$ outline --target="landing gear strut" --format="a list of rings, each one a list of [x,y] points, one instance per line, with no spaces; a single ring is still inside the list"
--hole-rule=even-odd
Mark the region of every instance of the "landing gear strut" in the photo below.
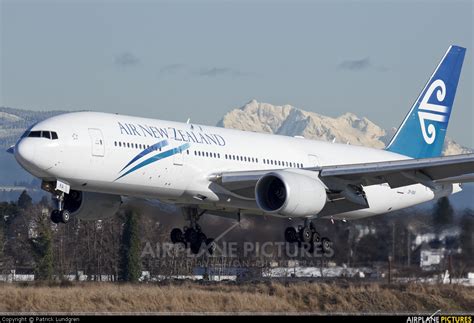
[[[183,214],[188,222],[189,222],[189,226],[185,226],[183,229],[177,228],[172,229],[170,236],[172,243],[176,244],[181,243],[190,249],[193,254],[198,254],[204,244],[211,256],[214,250],[215,250],[214,239],[208,237],[202,232],[201,228],[197,223],[202,215],[206,212],[204,211],[198,213],[198,208],[183,208]]]
[[[304,225],[298,226],[298,229],[291,227],[286,228],[285,233],[285,240],[289,243],[296,243],[303,244],[310,247],[311,251],[315,248],[321,248],[323,253],[329,253],[331,246],[331,241],[325,237],[321,238],[320,234],[316,230],[315,226],[309,219],[305,219]]]

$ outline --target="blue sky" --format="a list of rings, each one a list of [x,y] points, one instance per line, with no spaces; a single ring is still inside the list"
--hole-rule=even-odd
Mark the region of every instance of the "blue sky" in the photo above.
[[[0,105],[34,110],[57,109],[75,110],[87,109],[182,121],[189,117],[195,122],[213,125],[230,109],[242,106],[251,99],[276,104],[291,104],[300,108],[331,116],[337,116],[348,111],[364,116],[386,128],[398,126],[449,45],[457,44],[468,48],[448,134],[462,144],[474,147],[473,115],[473,5],[472,1],[236,1],[47,1],[1,0],[1,80]]]

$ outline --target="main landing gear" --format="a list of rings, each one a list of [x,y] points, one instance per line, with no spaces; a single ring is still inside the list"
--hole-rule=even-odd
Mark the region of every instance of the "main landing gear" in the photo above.
[[[313,248],[320,248],[323,253],[328,253],[331,248],[331,242],[328,238],[324,237],[321,238],[320,234],[316,230],[315,226],[309,219],[305,219],[304,225],[300,225],[297,230],[293,227],[288,227],[285,231],[285,240],[289,243],[296,243],[300,244],[304,246],[309,246],[310,251],[315,249]]]
[[[202,247],[206,247],[211,256],[215,249],[214,239],[208,237],[202,232],[201,228],[197,223],[199,219],[205,212],[198,213],[197,208],[183,208],[183,214],[188,222],[189,222],[189,226],[185,226],[183,229],[177,228],[172,229],[170,236],[172,243],[176,244],[181,243],[191,250],[192,254],[198,254]]]

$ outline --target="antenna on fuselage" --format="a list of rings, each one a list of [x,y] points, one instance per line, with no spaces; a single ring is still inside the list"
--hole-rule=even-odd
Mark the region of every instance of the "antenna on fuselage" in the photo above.
[[[189,124],[190,122],[190,118],[188,118],[186,122],[186,124]]]

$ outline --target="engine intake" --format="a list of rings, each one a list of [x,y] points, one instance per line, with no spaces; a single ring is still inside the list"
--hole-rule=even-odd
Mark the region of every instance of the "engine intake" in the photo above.
[[[267,213],[292,217],[304,217],[318,214],[324,208],[327,198],[325,186],[318,177],[318,173],[304,170],[282,170],[269,173],[260,178],[256,186],[255,191],[256,201],[258,206]]]

